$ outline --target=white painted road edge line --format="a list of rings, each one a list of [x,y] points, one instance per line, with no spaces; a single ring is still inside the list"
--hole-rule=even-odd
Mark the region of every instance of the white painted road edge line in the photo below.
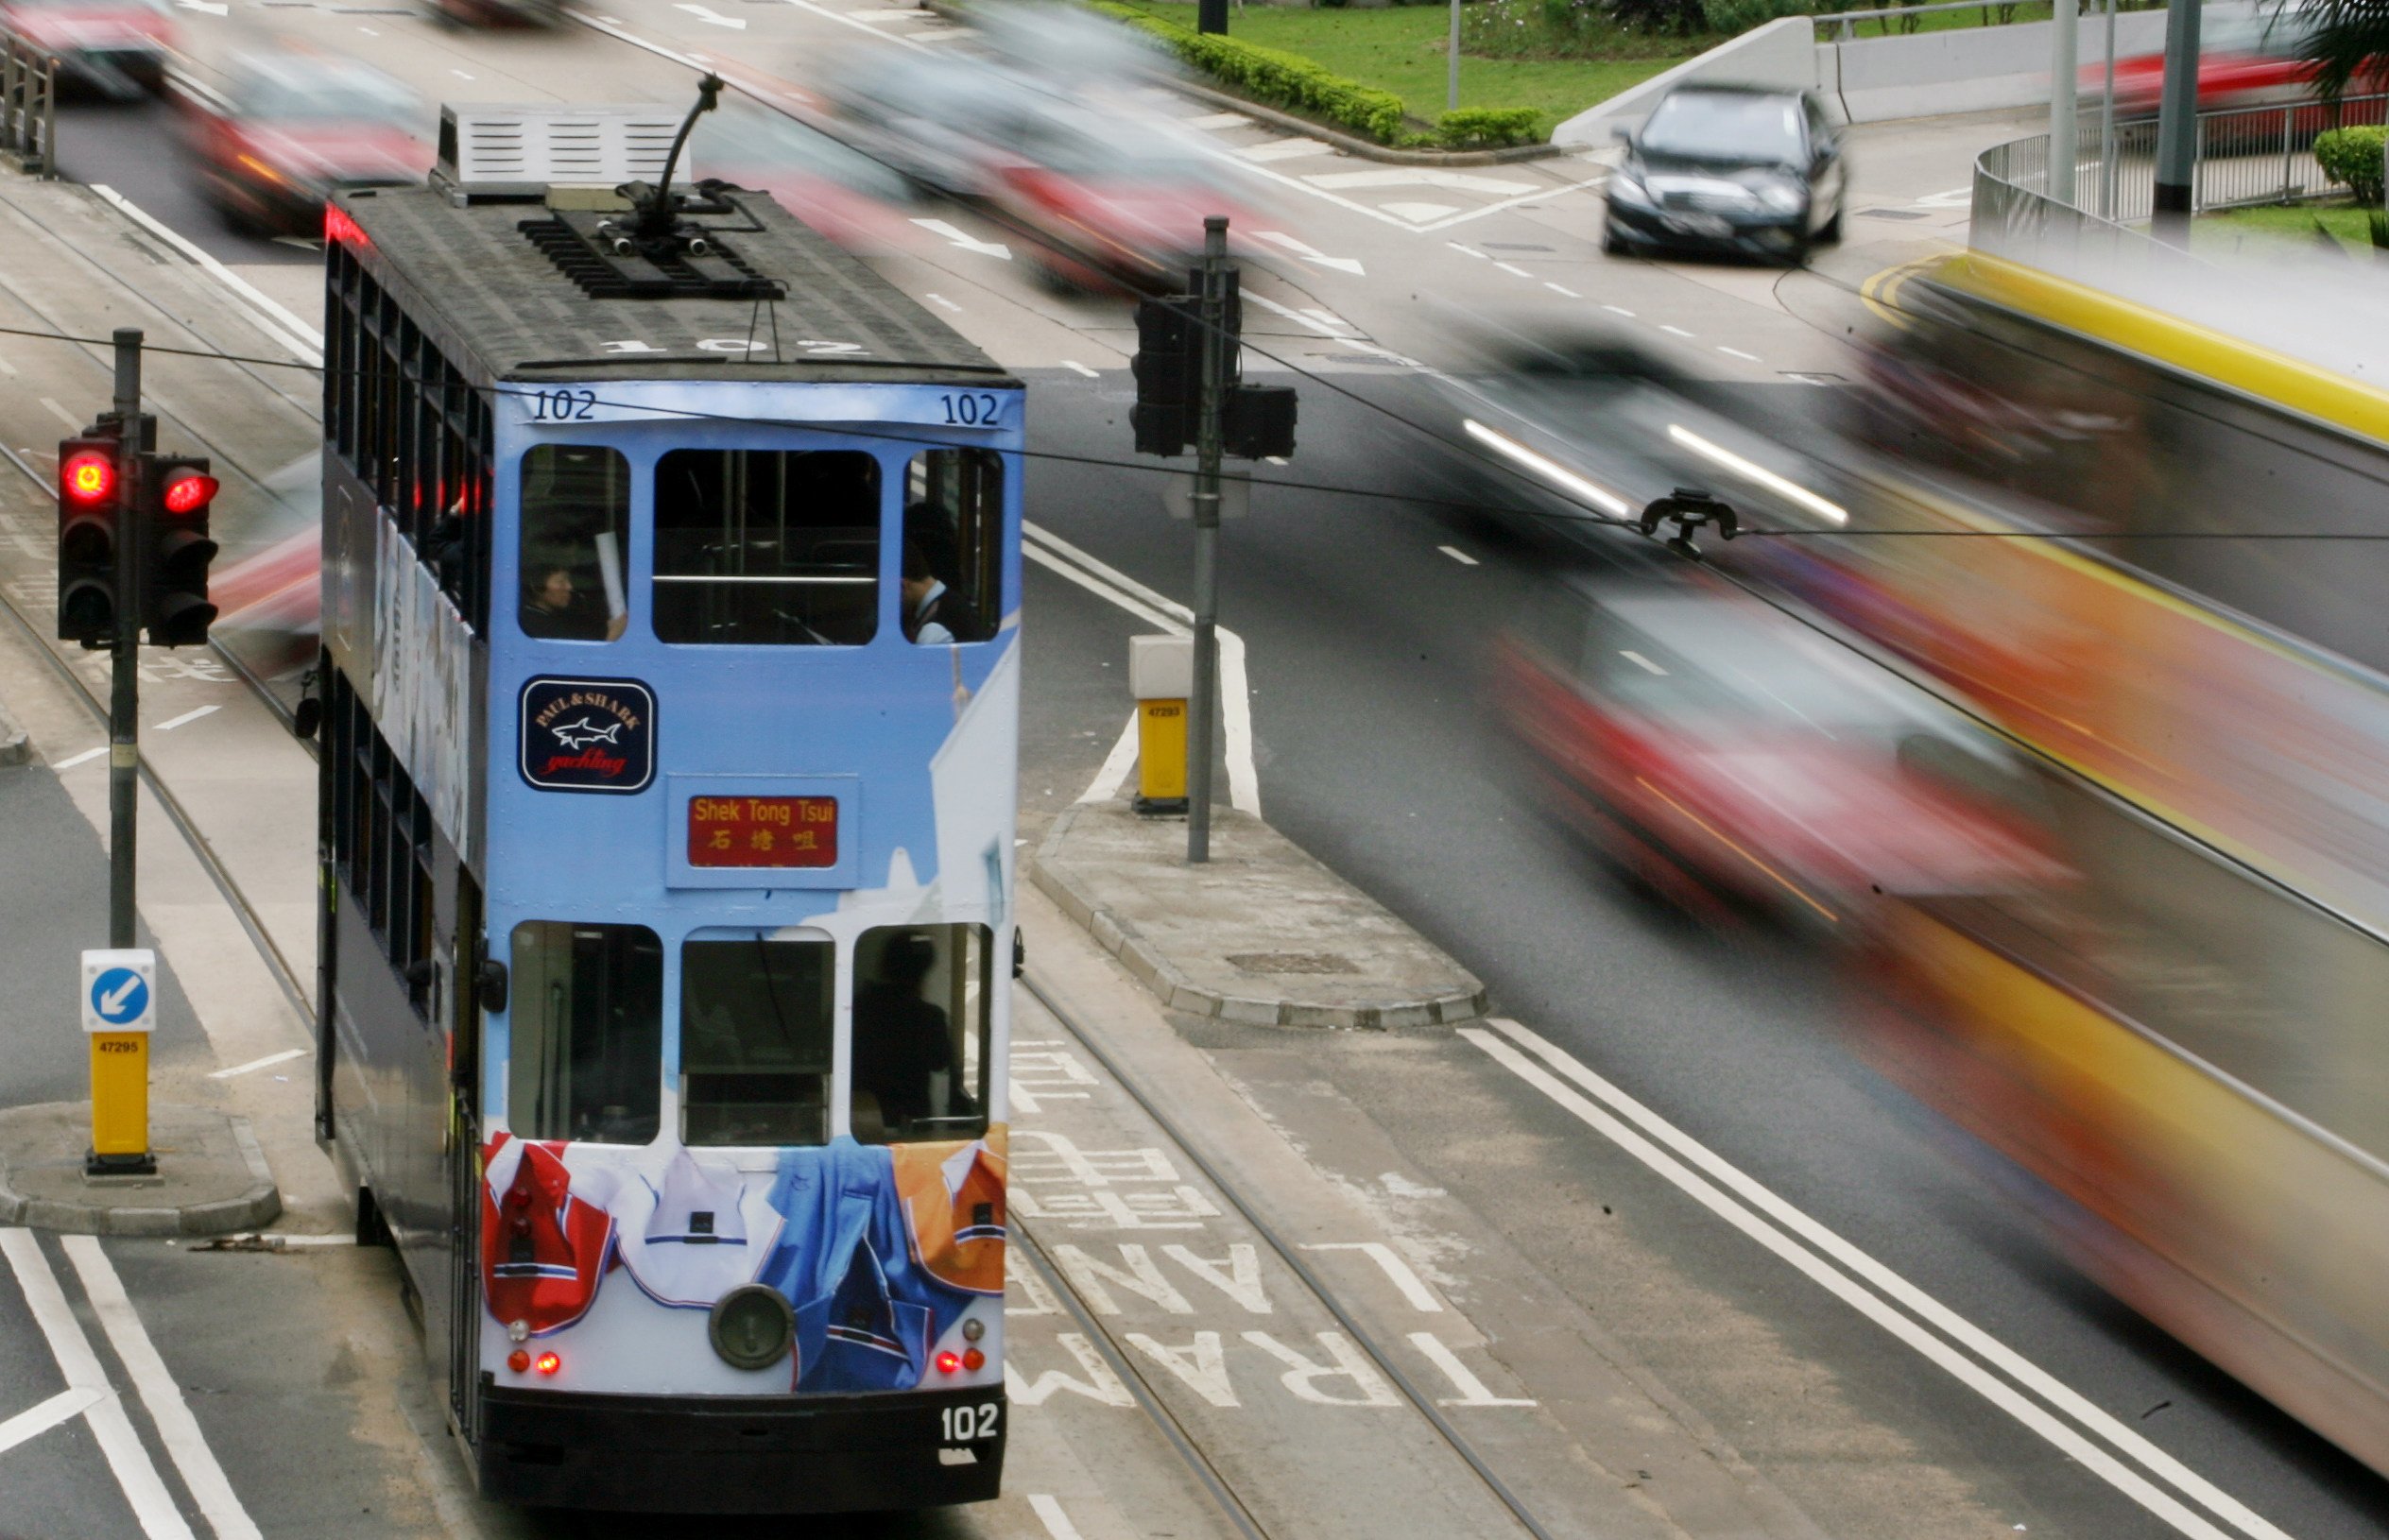
[[[1456,562],[1465,566],[1473,567],[1480,565],[1479,560],[1453,546],[1446,544],[1437,547],[1438,551]]]
[[[103,744],[51,762],[49,767],[55,772],[69,769],[107,754],[111,745]]]
[[[60,1242],[113,1349],[126,1368],[167,1453],[218,1540],[263,1540],[261,1531],[238,1499],[174,1378],[148,1336],[96,1236],[64,1236]]]
[[[99,1392],[88,1388],[71,1387],[0,1423],[0,1453],[4,1453],[46,1430],[81,1413],[103,1398]]]
[[[134,1429],[31,1232],[19,1228],[0,1228],[0,1251],[16,1275],[25,1300],[70,1388],[94,1392],[97,1398],[85,1410],[93,1433],[147,1540],[196,1540]]]
[[[186,712],[161,723],[153,724],[151,731],[167,731],[188,724],[218,711],[221,707],[215,705],[207,705]]]
[[[1190,636],[1194,617],[1190,608],[1150,589],[1040,526],[1023,521],[1023,555],[1172,635]],[[1246,649],[1242,637],[1226,626],[1216,626],[1222,725],[1231,807],[1253,816],[1261,816]]]
[[[2290,1540],[2286,1534],[2061,1383],[1810,1218],[1557,1048],[1514,1020],[1487,1018],[1502,1035],[1463,1027],[1459,1035],[1656,1172],[2184,1534],[2202,1540],[2230,1540],[2230,1536],[2115,1458],[2112,1454],[1838,1269],[1527,1057],[1509,1038],[1601,1099],[1745,1198],[2088,1426],[2178,1489],[2254,1540]]]
[[[236,1066],[211,1072],[209,1078],[223,1080],[239,1076],[303,1056],[310,1051],[302,1048],[292,1048]]]
[[[1057,1498],[1049,1494],[1029,1494],[1027,1500],[1051,1540],[1084,1540],[1081,1532],[1069,1517]]]
[[[1064,367],[1087,378],[1099,379],[1101,376],[1099,371],[1074,360],[1065,359],[1061,361]]]
[[[225,266],[220,262],[105,184],[93,184],[90,190],[151,234],[163,241],[239,296],[252,311],[251,319],[266,334],[307,364],[321,363],[323,334]]]
[[[1114,797],[1139,757],[1138,713],[1132,711],[1121,734],[1088,787],[1075,800],[1081,804],[1109,801]]]

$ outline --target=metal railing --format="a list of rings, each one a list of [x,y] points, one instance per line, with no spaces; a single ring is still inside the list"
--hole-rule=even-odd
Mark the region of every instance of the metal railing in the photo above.
[[[60,66],[58,55],[0,29],[0,154],[23,172],[48,180],[58,176],[56,147],[56,88]]]
[[[1816,43],[1855,41],[1859,24],[1876,23],[1880,35],[1912,34],[1920,29],[1917,23],[1928,14],[1980,11],[1985,27],[2053,20],[2053,0],[1936,0],[1931,3],[1824,13],[1813,16]],[[2119,0],[2118,10],[2163,9],[2163,0]],[[2085,18],[2101,13],[2103,7],[2096,0],[2081,9]]]

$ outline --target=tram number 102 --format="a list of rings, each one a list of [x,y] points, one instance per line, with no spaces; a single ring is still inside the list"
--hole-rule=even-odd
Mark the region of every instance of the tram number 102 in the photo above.
[[[991,1439],[996,1435],[1000,1412],[999,1403],[989,1402],[975,1406],[953,1405],[942,1409],[943,1442],[952,1444]]]
[[[559,388],[529,391],[525,393],[532,406],[533,419],[537,421],[592,421],[597,399],[594,389]]]
[[[990,393],[947,393],[940,396],[945,423],[951,425],[997,426],[1001,408],[1000,398]]]

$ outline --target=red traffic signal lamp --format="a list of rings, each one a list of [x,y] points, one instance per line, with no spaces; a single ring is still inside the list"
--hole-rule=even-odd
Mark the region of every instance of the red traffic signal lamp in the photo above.
[[[219,547],[209,537],[209,513],[219,485],[205,457],[145,453],[141,479],[142,526],[146,544],[143,573],[142,615],[149,644],[171,647],[204,643],[218,608],[208,601],[209,567]]]
[[[116,557],[123,515],[123,443],[112,436],[90,435],[61,440],[59,451],[59,544],[58,638],[94,647],[107,644],[112,637],[118,605]]]

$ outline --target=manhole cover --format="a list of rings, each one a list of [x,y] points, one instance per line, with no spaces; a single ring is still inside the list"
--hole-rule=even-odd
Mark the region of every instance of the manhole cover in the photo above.
[[[1922,211],[1875,208],[1860,211],[1863,216],[1897,220],[1916,220],[1929,217],[1929,214]]]
[[[1333,954],[1281,952],[1229,954],[1226,960],[1240,970],[1263,975],[1344,975],[1359,971],[1351,960]]]

